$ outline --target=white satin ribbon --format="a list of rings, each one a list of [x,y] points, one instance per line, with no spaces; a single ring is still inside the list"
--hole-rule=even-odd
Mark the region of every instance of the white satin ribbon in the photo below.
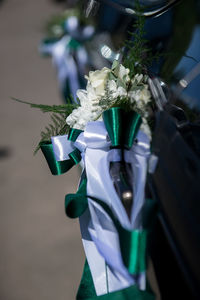
[[[86,127],[85,131],[81,133],[78,137],[75,142],[70,142],[72,141],[68,140],[68,135],[64,135],[51,137],[55,159],[58,161],[63,161],[69,159],[69,158],[68,154],[77,148],[84,154],[86,147],[91,148],[101,149],[106,149],[108,150],[111,144],[110,140],[109,140],[107,131],[103,122],[99,121],[95,121],[93,122],[89,122]]]

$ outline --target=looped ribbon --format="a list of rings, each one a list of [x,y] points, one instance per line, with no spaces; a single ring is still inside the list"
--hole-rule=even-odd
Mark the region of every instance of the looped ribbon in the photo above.
[[[69,133],[69,135],[64,135],[60,136],[52,137],[52,143],[48,142],[43,142],[39,145],[44,155],[49,167],[52,174],[53,175],[60,175],[65,173],[75,165],[79,163],[81,160],[81,152],[77,148],[73,146],[73,144],[82,131],[77,129],[71,129]]]
[[[65,135],[52,137],[52,143],[48,143],[42,142],[40,145],[42,151],[46,159],[50,169],[53,175],[59,175],[65,173],[73,166],[81,161],[81,155],[87,147],[92,148],[107,148],[111,146],[113,148],[125,148],[130,149],[138,132],[141,123],[141,119],[140,115],[133,111],[131,112],[126,112],[118,107],[113,107],[103,113],[104,124],[98,121],[88,123],[84,132],[80,130],[72,128],[67,136]]]

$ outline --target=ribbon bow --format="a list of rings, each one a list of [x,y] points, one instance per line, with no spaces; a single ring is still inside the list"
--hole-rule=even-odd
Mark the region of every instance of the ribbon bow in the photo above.
[[[113,148],[125,148],[130,149],[138,132],[141,122],[141,116],[135,112],[126,112],[120,108],[114,107],[104,112],[103,115],[104,124],[97,121],[88,123],[84,132],[74,128],[70,130],[69,135],[67,135],[52,137],[52,143],[41,143],[41,149],[46,159],[50,169],[53,175],[59,175],[66,172],[74,165],[79,163],[81,159],[81,153],[84,153],[85,147],[94,148],[107,148],[111,146]]]

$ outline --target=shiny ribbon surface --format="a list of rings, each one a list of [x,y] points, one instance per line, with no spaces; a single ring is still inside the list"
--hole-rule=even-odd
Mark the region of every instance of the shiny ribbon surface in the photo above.
[[[132,147],[134,140],[137,134],[142,121],[140,115],[133,111],[129,112],[126,112],[122,109],[118,107],[113,107],[103,113],[103,119],[110,138],[112,143],[112,147],[122,148],[124,147],[128,149]]]
[[[59,175],[63,174],[73,167],[74,166],[74,162],[70,159],[62,161],[57,161],[54,155],[53,147],[51,143],[41,143],[40,147],[45,157],[49,167],[52,174],[53,175]]]

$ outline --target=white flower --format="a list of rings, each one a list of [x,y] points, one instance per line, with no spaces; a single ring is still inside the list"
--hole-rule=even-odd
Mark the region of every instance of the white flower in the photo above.
[[[118,86],[117,93],[118,97],[126,97],[127,96],[127,92],[124,88],[120,86],[119,88]]]
[[[141,92],[140,94],[141,100],[142,101],[146,104],[150,101],[151,97],[150,91],[145,87],[144,87]]]
[[[113,80],[109,80],[107,86],[108,90],[111,92],[115,92],[117,89],[117,85],[115,81]]]
[[[148,87],[149,86],[145,85],[144,84],[142,89],[138,89],[131,91],[129,91],[128,95],[130,99],[131,104],[132,103],[136,102],[138,106],[139,105],[146,105],[150,102],[151,98],[151,95],[148,89]]]
[[[86,90],[77,90],[77,96],[80,101],[80,107],[73,110],[66,120],[67,124],[71,127],[84,130],[87,122],[102,119],[102,115],[103,111],[115,103],[117,99],[119,100],[128,97],[129,102],[132,104],[132,109],[140,113],[144,121],[142,127],[144,132],[150,135],[150,130],[147,123],[146,118],[148,118],[148,114],[147,105],[151,99],[151,95],[149,91],[148,86],[146,83],[147,76],[142,74],[136,74],[131,81],[132,85],[128,92],[128,87],[130,87],[130,78],[129,76],[130,70],[122,65],[117,64],[112,70],[105,68],[101,70],[93,71],[89,72],[87,79],[88,80]]]
[[[125,68],[122,64],[118,64],[118,62],[113,70],[114,73],[117,78],[119,78],[123,83],[124,81],[124,84],[128,83],[130,80],[130,78],[128,74],[129,74],[130,70],[127,68]]]
[[[88,79],[88,84],[86,89],[93,87],[91,88],[93,88],[96,95],[99,96],[103,96],[105,93],[105,88],[108,76],[108,75],[111,71],[111,70],[105,67],[102,70],[92,71],[89,72],[89,76],[85,78]]]
[[[128,75],[130,71],[127,67],[126,69],[121,63],[119,66],[118,76],[123,82],[124,80],[126,84],[130,79],[130,77]]]

